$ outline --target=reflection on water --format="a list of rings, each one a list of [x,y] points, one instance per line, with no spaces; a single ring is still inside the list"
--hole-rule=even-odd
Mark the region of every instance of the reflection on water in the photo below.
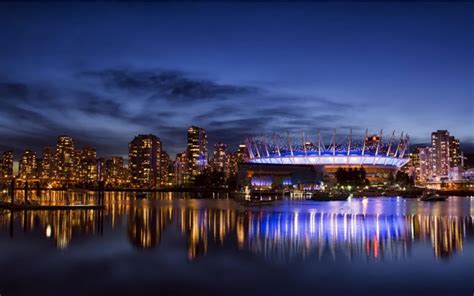
[[[472,240],[474,233],[472,210],[472,201],[468,198],[451,198],[446,203],[422,203],[415,200],[402,200],[393,198],[356,200],[349,202],[338,202],[324,203],[283,201],[274,206],[250,209],[241,207],[231,200],[174,200],[172,194],[159,194],[153,201],[133,201],[126,193],[107,193],[105,210],[18,211],[13,213],[6,211],[0,214],[0,234],[8,234],[14,239],[23,233],[47,239],[54,239],[57,249],[65,249],[72,244],[76,238],[86,239],[93,236],[103,237],[104,232],[126,231],[129,242],[139,250],[159,247],[164,231],[177,231],[186,238],[188,258],[192,260],[207,254],[211,245],[229,247],[250,252],[271,261],[304,260],[309,257],[319,260],[326,258],[338,259],[391,260],[409,257],[415,244],[430,244],[435,258],[446,257],[462,251],[465,240]]]

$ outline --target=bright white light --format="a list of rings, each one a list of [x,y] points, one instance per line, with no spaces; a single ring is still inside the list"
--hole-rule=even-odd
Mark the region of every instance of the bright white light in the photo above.
[[[46,237],[49,238],[51,237],[52,231],[51,226],[49,225],[47,225],[46,230]]]

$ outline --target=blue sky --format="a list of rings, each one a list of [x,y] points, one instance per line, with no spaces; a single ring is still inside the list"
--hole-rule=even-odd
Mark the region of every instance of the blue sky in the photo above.
[[[296,4],[274,3],[184,3],[168,4],[156,3],[0,4],[0,24],[2,39],[0,50],[0,149],[40,149],[46,145],[54,145],[57,134],[70,134],[82,145],[89,144],[97,147],[99,155],[126,155],[128,142],[138,133],[153,133],[162,138],[164,149],[173,154],[185,149],[186,128],[192,124],[208,129],[210,142],[223,141],[234,147],[246,137],[279,131],[315,133],[317,129],[328,130],[334,128],[345,134],[350,126],[361,133],[367,126],[373,133],[382,128],[388,133],[406,131],[414,142],[428,142],[430,133],[437,129],[447,129],[469,147],[474,145],[474,89],[474,5],[469,3],[304,3]]]

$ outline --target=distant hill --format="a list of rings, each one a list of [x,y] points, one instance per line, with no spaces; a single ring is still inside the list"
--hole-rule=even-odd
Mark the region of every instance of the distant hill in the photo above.
[[[474,153],[465,153],[464,155],[466,159],[464,161],[465,166],[469,168],[470,168],[474,167]]]

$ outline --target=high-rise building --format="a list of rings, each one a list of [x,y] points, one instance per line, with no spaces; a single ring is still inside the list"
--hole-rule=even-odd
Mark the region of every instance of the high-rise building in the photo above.
[[[102,181],[106,183],[107,183],[107,175],[105,167],[106,159],[104,158],[98,158],[97,161],[97,167],[98,181]]]
[[[123,157],[115,156],[109,159],[101,158],[97,159],[97,164],[98,176],[99,180],[104,182],[107,186],[118,187],[126,185],[128,182],[128,177],[127,170],[125,166]]]
[[[239,144],[238,151],[237,149],[236,156],[239,162],[243,162],[247,160],[249,158],[249,154],[248,150],[247,145],[243,144]]]
[[[171,161],[170,157],[168,153],[164,151],[162,151],[160,160],[161,164],[160,166],[161,172],[160,171],[161,179],[161,185],[163,186],[167,186],[171,185],[171,181],[169,177],[171,170]]]
[[[74,156],[74,160],[75,165],[74,166],[75,170],[74,179],[82,183],[92,183],[97,181],[97,168],[96,151],[94,147],[87,146],[80,150],[76,150]]]
[[[2,162],[2,169],[1,173],[3,178],[5,179],[9,179],[13,178],[13,152],[11,151],[6,151],[3,153]]]
[[[61,180],[72,180],[74,177],[74,157],[75,153],[74,146],[74,142],[72,138],[68,136],[63,135],[58,137],[57,142],[56,150],[57,172],[57,178]]]
[[[101,158],[97,160],[98,166],[97,164],[99,175],[100,181],[103,181],[106,185],[110,186],[114,186],[115,184],[114,171],[114,164],[112,159],[109,159]]]
[[[420,171],[420,148],[422,147],[418,147],[414,149],[412,153],[410,153],[410,161],[408,166],[407,164],[408,170],[408,174],[418,182],[422,181],[421,180]]]
[[[424,148],[420,148],[419,159],[420,157],[420,181],[422,182],[427,181],[432,179],[435,173],[434,172],[434,148],[430,147],[426,147]]]
[[[181,186],[190,182],[188,181],[189,175],[189,171],[187,166],[188,164],[187,155],[186,151],[177,154],[175,160],[173,163],[173,185],[177,186]]]
[[[19,178],[24,179],[33,179],[37,178],[37,164],[36,153],[33,151],[29,150],[25,150],[21,158],[19,165],[19,175],[18,173]]]
[[[433,170],[437,177],[444,177],[448,176],[449,168],[450,164],[449,149],[449,138],[450,138],[448,130],[439,130],[432,133],[431,140],[433,151]]]
[[[190,183],[194,182],[194,177],[198,175],[207,167],[208,163],[207,137],[205,130],[202,128],[194,126],[188,127],[187,134],[188,139],[187,146],[187,156],[189,176],[189,181]]]
[[[247,145],[243,144],[239,144],[238,150],[233,154],[232,153],[231,162],[231,174],[233,175],[237,175],[238,173],[238,164],[244,162],[249,158],[249,154],[248,150]]]
[[[127,182],[127,174],[125,166],[123,157],[115,156],[111,158],[110,172],[110,176],[112,181],[112,185],[116,186],[120,186],[126,184]]]
[[[134,138],[129,144],[129,172],[131,185],[135,187],[155,187],[160,185],[160,169],[161,147],[161,141],[157,136],[149,134],[151,135],[140,135]]]
[[[461,160],[462,158],[460,148],[460,141],[453,136],[449,136],[449,164],[451,168],[460,167],[461,165]]]
[[[231,174],[231,159],[230,154],[227,149],[227,145],[223,143],[216,143],[214,146],[213,153],[213,157],[211,163],[211,170],[216,171],[224,173],[225,177],[228,178]]]
[[[54,178],[56,174],[55,167],[55,153],[53,148],[49,147],[45,147],[43,150],[43,154],[42,157],[41,162],[38,163],[39,168],[39,172],[38,177],[43,180],[49,180]]]

